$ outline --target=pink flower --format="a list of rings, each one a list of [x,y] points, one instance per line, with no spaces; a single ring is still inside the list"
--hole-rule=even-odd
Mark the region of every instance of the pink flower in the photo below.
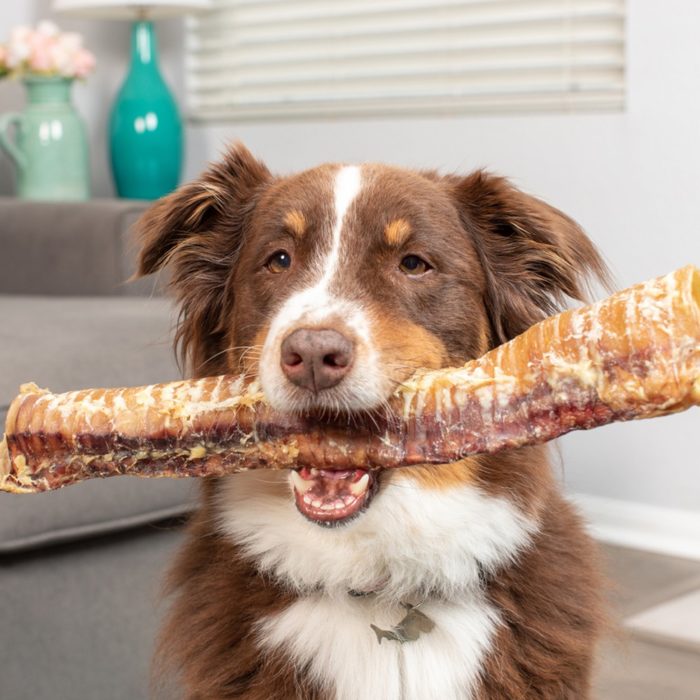
[[[10,69],[19,68],[29,57],[31,53],[31,39],[32,31],[29,27],[23,26],[18,26],[12,30],[7,47],[8,53],[7,60],[7,64]]]
[[[74,69],[75,77],[80,78],[85,78],[95,68],[96,62],[94,55],[85,49],[81,49],[75,54],[74,61]]]
[[[36,31],[30,37],[31,52],[28,58],[29,68],[34,71],[45,73],[54,70],[55,66],[52,54],[55,41],[52,35],[45,32]]]
[[[67,52],[76,52],[82,49],[82,37],[80,34],[73,32],[68,32],[60,34],[56,37],[57,43],[63,47]]]
[[[60,35],[60,31],[57,25],[50,21],[44,20],[39,23],[37,27],[36,34],[40,35],[44,37],[57,37]]]

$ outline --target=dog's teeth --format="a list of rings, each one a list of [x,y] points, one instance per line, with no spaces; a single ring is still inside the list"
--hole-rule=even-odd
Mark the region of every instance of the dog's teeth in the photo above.
[[[303,495],[303,500],[305,503],[310,505],[312,502],[311,496],[307,493]]]
[[[369,476],[366,472],[358,481],[350,484],[349,488],[351,492],[354,496],[358,497],[364,493],[367,489],[369,481]]]
[[[319,472],[320,471],[316,468],[311,468],[310,472],[312,476],[318,476]]]
[[[304,480],[297,471],[293,470],[291,472],[291,480],[293,485],[298,492],[303,495],[313,486],[313,482]]]
[[[312,501],[311,505],[316,508],[320,508],[322,506],[322,502],[320,499],[316,499]]]
[[[346,507],[346,503],[339,501],[334,505],[335,510],[340,510]]]
[[[354,502],[356,499],[356,497],[351,495],[345,495],[343,498],[343,502],[345,506],[347,506]]]
[[[321,507],[321,509],[327,511],[335,509],[333,503],[323,503]]]

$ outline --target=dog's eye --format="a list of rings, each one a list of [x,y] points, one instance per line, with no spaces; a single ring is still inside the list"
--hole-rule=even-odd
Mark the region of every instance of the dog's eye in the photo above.
[[[421,275],[433,268],[423,259],[415,255],[406,255],[401,261],[399,268],[405,274],[415,276]]]
[[[268,259],[266,263],[266,266],[268,270],[274,273],[280,273],[287,269],[291,266],[291,257],[285,250],[279,250],[272,254]]]

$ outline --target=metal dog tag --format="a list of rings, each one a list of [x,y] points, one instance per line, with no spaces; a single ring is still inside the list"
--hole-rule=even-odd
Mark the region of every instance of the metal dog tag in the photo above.
[[[395,626],[390,630],[384,630],[379,628],[374,625],[370,625],[377,637],[378,642],[380,645],[383,639],[396,641],[402,644],[408,642],[417,640],[422,633],[428,633],[434,629],[436,623],[418,609],[418,605],[414,606],[410,604],[401,603],[407,611],[405,617]]]

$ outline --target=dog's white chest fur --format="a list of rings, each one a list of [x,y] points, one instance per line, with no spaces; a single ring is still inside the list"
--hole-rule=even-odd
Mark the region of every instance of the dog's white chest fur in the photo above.
[[[420,609],[435,622],[435,628],[417,639],[403,644],[388,639],[379,644],[370,624],[389,630],[406,614],[402,607],[388,605],[372,598],[332,597],[321,594],[312,594],[297,601],[290,608],[265,620],[259,628],[260,642],[269,649],[279,648],[292,657],[299,667],[307,667],[315,682],[341,700],[465,700],[471,697],[498,622],[498,614],[483,599],[455,602],[425,602]]]
[[[335,693],[337,700],[447,700],[471,697],[499,624],[499,615],[482,593],[482,573],[494,573],[503,565],[513,561],[538,527],[508,499],[491,496],[470,484],[433,492],[403,478],[386,479],[366,513],[344,527],[325,529],[307,521],[296,511],[286,473],[252,471],[229,478],[220,492],[219,513],[221,530],[235,541],[258,569],[299,593],[299,599],[282,612],[261,617],[258,627],[259,643],[270,650],[281,648],[299,667],[308,669],[317,683]],[[370,624],[388,630],[397,625],[406,613],[400,602],[422,602],[420,610],[435,622],[435,629],[404,645],[389,639],[379,644]],[[354,598],[347,592],[378,590],[377,595]]]

